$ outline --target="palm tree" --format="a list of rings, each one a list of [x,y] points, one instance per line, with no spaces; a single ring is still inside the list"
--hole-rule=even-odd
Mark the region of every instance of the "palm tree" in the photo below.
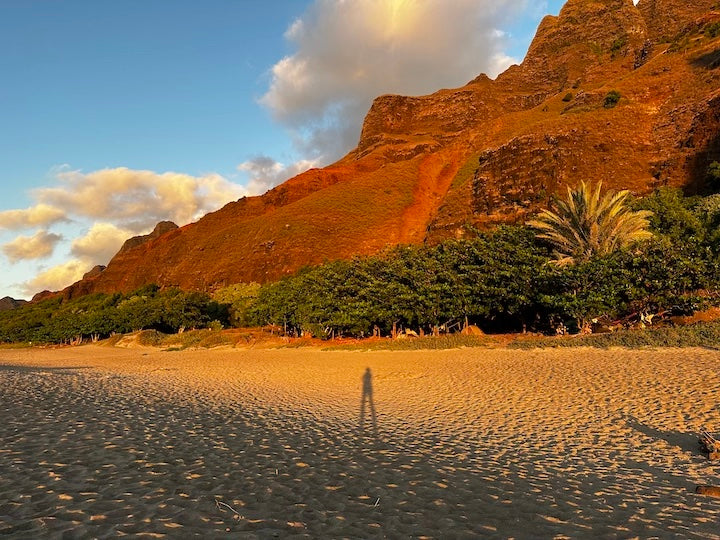
[[[557,200],[555,211],[545,210],[527,224],[537,230],[537,237],[548,241],[553,246],[558,265],[588,260],[592,256],[610,253],[652,236],[648,229],[649,223],[647,218],[653,213],[646,211],[633,211],[627,204],[627,199],[630,193],[626,190],[618,192],[609,191],[601,198],[601,182],[595,188],[582,182],[576,190],[568,189],[567,201]]]

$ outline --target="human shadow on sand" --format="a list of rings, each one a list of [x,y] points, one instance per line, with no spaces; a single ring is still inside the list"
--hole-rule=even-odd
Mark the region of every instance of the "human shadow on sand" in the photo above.
[[[362,392],[359,421],[359,427],[358,431],[360,436],[364,436],[367,422],[366,417],[366,404],[370,411],[370,427],[372,431],[372,436],[377,438],[377,420],[373,394],[372,371],[368,366],[362,378]]]

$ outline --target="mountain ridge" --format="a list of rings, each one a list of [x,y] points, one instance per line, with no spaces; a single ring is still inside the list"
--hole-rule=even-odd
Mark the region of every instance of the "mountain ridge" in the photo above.
[[[441,90],[426,96],[383,95],[375,99],[365,119],[357,147],[329,167],[308,170],[258,197],[241,198],[191,224],[161,233],[118,252],[105,268],[62,291],[69,298],[93,292],[129,291],[150,283],[192,289],[209,290],[236,282],[271,282],[306,265],[377,252],[398,243],[436,242],[500,223],[524,221],[554,194],[582,180],[602,179],[607,187],[629,189],[641,194],[663,185],[680,186],[691,192],[701,190],[703,169],[711,159],[720,159],[719,41],[706,32],[720,20],[715,0],[701,0],[690,5],[676,0],[641,0],[636,7],[631,0],[569,0],[557,16],[545,16],[522,64],[513,66],[493,80],[482,74],[461,88]],[[615,108],[604,108],[605,96],[614,89],[622,96]]]

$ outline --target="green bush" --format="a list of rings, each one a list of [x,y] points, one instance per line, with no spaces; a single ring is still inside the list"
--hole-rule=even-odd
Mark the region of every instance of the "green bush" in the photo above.
[[[538,271],[548,260],[547,249],[537,245],[531,230],[519,227],[501,227],[490,233],[484,233],[469,241],[449,241],[436,247],[418,246],[402,246],[380,255],[330,263],[319,267],[306,269],[279,282],[262,287],[251,313],[255,325],[273,324],[287,329],[289,333],[299,335],[305,330],[313,330],[315,335],[371,335],[376,327],[384,335],[389,335],[393,327],[423,329],[430,334],[433,328],[470,319],[484,322],[487,327],[520,329],[524,318],[534,317],[532,295]]]
[[[715,38],[719,36],[720,36],[720,21],[718,21],[707,26],[705,30],[705,35],[710,38]]]
[[[149,346],[158,346],[162,344],[164,336],[163,334],[155,330],[145,330],[138,334],[137,340],[140,345]]]
[[[706,181],[709,188],[715,192],[720,191],[720,162],[714,161],[708,167],[706,175]]]
[[[621,98],[621,94],[615,90],[611,90],[606,96],[604,100],[604,107],[607,109],[614,108],[619,102]]]
[[[239,283],[225,287],[214,292],[212,298],[219,303],[227,306],[229,317],[229,322],[233,325],[238,327],[247,326],[249,323],[249,312],[257,298],[260,287],[259,283]]]
[[[610,47],[610,51],[612,56],[614,57],[626,46],[627,42],[627,36],[622,36],[615,39],[612,43]]]

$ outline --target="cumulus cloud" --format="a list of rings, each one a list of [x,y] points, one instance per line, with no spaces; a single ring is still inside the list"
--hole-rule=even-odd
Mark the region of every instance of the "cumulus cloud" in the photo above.
[[[286,39],[295,46],[295,53],[280,60],[273,68],[270,88],[260,101],[271,110],[276,119],[290,129],[296,139],[298,150],[306,156],[326,162],[340,157],[357,143],[363,119],[374,97],[385,93],[426,94],[443,87],[458,87],[483,72],[494,76],[515,61],[503,53],[505,35],[497,29],[500,24],[527,7],[527,0],[357,0],[350,1],[316,0],[303,16],[295,21],[286,32]]]
[[[306,171],[318,164],[315,160],[301,160],[289,165],[285,165],[267,156],[259,156],[242,163],[237,167],[239,171],[247,173],[249,181],[246,187],[249,195],[258,195],[263,193],[286,180]]]
[[[57,291],[81,279],[84,274],[91,268],[85,262],[78,260],[71,260],[41,272],[30,280],[21,284],[20,288],[24,295],[31,297],[38,292],[46,290]]]
[[[74,259],[44,270],[31,279],[18,285],[19,290],[28,297],[44,290],[56,291],[61,290],[82,278],[85,273],[98,264],[106,264],[117,253],[124,241],[133,235],[132,231],[118,227],[110,223],[99,222],[92,225],[85,235],[72,240],[70,252]],[[3,251],[10,260],[38,258],[51,255],[53,245],[61,240],[61,236],[41,231],[31,238],[20,237],[2,247]]]
[[[31,294],[43,289],[61,289],[81,278],[84,273],[97,264],[106,264],[128,237],[149,232],[158,221],[170,220],[183,225],[240,197],[251,193],[257,186],[244,187],[216,174],[197,176],[171,172],[162,173],[124,168],[106,169],[87,173],[60,168],[54,171],[55,184],[29,192],[37,204],[29,208],[0,212],[0,231],[8,238],[9,231],[30,227],[41,228],[32,236],[18,236],[3,245],[1,251],[10,262],[16,262],[49,257],[60,242],[68,250],[67,254],[75,259],[44,271],[35,278],[18,286],[25,293]],[[65,238],[46,229],[61,222],[72,222],[63,229]]]
[[[74,239],[71,246],[71,254],[92,266],[99,264],[106,264],[119,250],[124,242],[133,235],[133,231],[116,226],[112,223],[100,222],[92,225],[89,231],[84,236]]]
[[[52,254],[57,243],[62,240],[62,236],[57,234],[51,233],[45,230],[41,230],[32,236],[19,236],[2,246],[2,251],[9,260],[14,263],[23,260],[39,259],[48,257]]]
[[[159,221],[168,219],[182,225],[196,219],[204,214],[246,194],[248,190],[216,174],[197,177],[174,172],[158,173],[146,170],[134,170],[126,168],[114,168],[85,173],[78,171],[61,171],[56,174],[60,186],[35,189],[32,193],[41,203],[61,209],[68,214],[113,222],[124,228],[134,231],[144,230]]]
[[[34,227],[45,227],[63,221],[68,221],[67,215],[62,209],[51,206],[47,204],[40,204],[26,209],[18,209],[8,210],[0,212],[0,228],[11,229],[20,229]]]

